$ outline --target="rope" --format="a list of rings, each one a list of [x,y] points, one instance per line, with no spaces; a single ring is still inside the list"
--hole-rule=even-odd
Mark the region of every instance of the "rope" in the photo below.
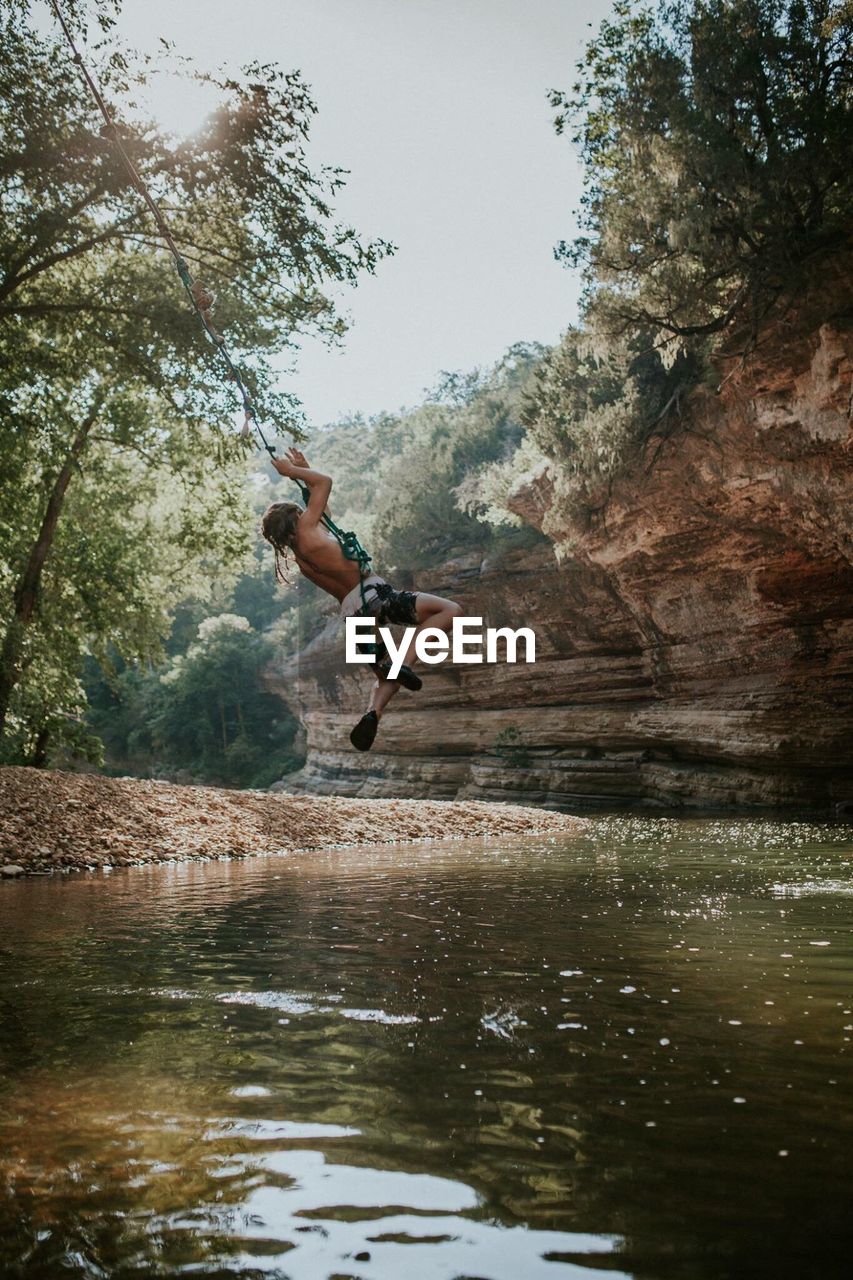
[[[176,269],[194,311],[199,317],[208,337],[217,349],[239,391],[244,412],[243,437],[248,436],[251,424],[265,449],[271,457],[275,456],[275,449],[266,438],[239,369],[228,350],[225,339],[215,328],[212,317],[216,299],[199,280],[193,278],[186,261],[180,252],[159,207],[124,146],[115,123],[97,84],[75,44],[72,34],[56,0],[49,1],[82,75],[104,121],[101,133],[112,143],[126,170],[132,184],[144,201],[173,257]],[[366,604],[363,580],[371,565],[371,557],[361,545],[355,533],[341,530],[325,512],[321,521],[338,541],[345,558],[358,563],[362,578],[361,587],[362,602]],[[307,506],[311,490],[294,477]]]

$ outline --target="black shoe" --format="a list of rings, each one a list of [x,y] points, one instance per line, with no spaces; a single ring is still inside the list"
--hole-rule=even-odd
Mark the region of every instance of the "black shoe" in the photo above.
[[[350,733],[350,741],[357,750],[368,751],[374,742],[378,728],[378,717],[375,711],[368,711],[360,720]]]
[[[402,665],[398,674],[394,679],[407,689],[414,692],[422,690],[422,681],[408,665]],[[373,664],[373,669],[380,679],[390,679],[391,660],[385,660]]]

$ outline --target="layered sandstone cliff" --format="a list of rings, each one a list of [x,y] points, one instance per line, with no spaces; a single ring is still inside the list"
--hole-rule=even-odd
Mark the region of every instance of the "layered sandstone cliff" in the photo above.
[[[853,806],[853,434],[851,430],[852,328],[838,306],[830,318],[776,334],[747,366],[729,373],[720,392],[697,389],[648,447],[633,473],[615,484],[599,519],[582,532],[564,508],[560,477],[547,468],[522,480],[512,500],[517,511],[546,534],[551,545],[494,562],[471,554],[421,577],[414,585],[452,596],[491,626],[532,624],[539,640],[536,665],[439,667],[427,671],[421,694],[399,693],[370,755],[351,750],[347,732],[364,707],[367,677],[342,663],[342,635],[333,624],[298,657],[270,671],[271,685],[303,720],[308,736],[308,763],[287,789],[365,796],[477,797],[573,806],[583,803],[683,806],[780,805],[831,812]]]

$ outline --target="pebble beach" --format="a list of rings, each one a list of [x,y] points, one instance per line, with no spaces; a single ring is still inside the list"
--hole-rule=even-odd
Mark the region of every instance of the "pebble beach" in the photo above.
[[[9,879],[28,874],[45,874],[207,858],[240,857],[273,852],[430,839],[458,839],[482,836],[563,832],[582,827],[581,819],[536,808],[471,801],[443,801],[292,796],[287,794],[178,785],[167,782],[8,766],[0,769],[0,878]]]

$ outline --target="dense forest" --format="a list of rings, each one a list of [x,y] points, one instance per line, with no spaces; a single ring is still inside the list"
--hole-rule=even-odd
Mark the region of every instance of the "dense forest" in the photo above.
[[[123,180],[62,48],[32,33],[25,3],[2,18],[2,201],[0,319],[3,485],[0,501],[0,591],[3,597],[0,709],[3,760],[36,764],[86,762],[118,771],[262,787],[300,763],[298,727],[264,686],[262,672],[281,649],[292,654],[323,627],[330,607],[308,584],[278,589],[257,528],[259,514],[281,484],[235,434],[230,387],[221,383],[136,195]],[[582,315],[551,350],[519,342],[490,369],[442,373],[417,408],[307,430],[306,453],[335,477],[334,516],[359,532],[382,572],[421,570],[471,548],[497,552],[539,539],[512,511],[511,490],[519,475],[547,463],[557,478],[558,501],[582,529],[605,506],[611,482],[699,383],[716,389],[735,365],[749,359],[769,323],[790,315],[811,275],[849,246],[853,222],[851,105],[853,10],[848,0],[665,0],[651,5],[620,3],[588,44],[569,90],[550,93],[555,128],[581,153],[585,175],[581,237],[555,250],[585,281]],[[306,327],[336,338],[344,331],[328,286],[374,270],[392,246],[361,241],[333,218],[340,173],[312,172],[307,138],[314,107],[301,76],[264,68],[240,83],[219,80],[220,106],[199,135],[179,142],[129,114],[125,136],[139,167],[158,186],[188,257],[221,294],[220,321],[245,357],[253,391],[269,420],[299,431],[305,426],[274,369]],[[151,68],[110,42],[110,6],[103,6],[99,71],[112,101],[126,101]]]

